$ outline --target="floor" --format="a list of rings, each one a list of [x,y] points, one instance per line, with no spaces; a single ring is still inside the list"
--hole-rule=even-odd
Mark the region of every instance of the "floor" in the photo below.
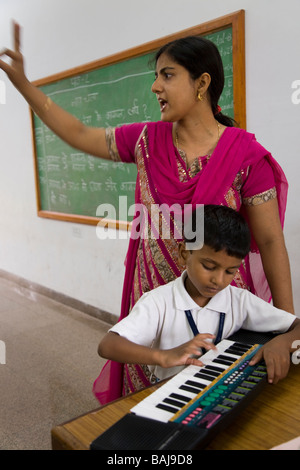
[[[10,280],[0,278],[0,400],[0,450],[51,450],[51,428],[100,406],[92,393],[93,382],[98,375],[104,362],[97,354],[98,343],[110,326],[95,318],[19,286]],[[3,361],[3,351],[7,353]]]

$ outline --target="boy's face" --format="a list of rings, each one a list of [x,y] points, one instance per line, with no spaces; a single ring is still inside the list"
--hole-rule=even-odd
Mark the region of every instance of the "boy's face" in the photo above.
[[[185,244],[180,242],[179,249],[179,260],[182,265],[186,266],[187,273],[187,277],[185,286],[188,293],[198,305],[202,307],[206,305],[212,297],[230,284],[234,277],[236,272],[243,260],[233,256],[229,256],[225,250],[216,251],[205,244],[201,249],[191,251],[185,249]]]

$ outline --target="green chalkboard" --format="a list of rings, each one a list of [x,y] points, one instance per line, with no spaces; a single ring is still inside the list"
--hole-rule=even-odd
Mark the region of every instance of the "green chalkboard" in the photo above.
[[[48,129],[36,115],[32,116],[36,171],[38,212],[39,216],[95,224],[100,216],[110,217],[118,222],[118,227],[125,228],[131,220],[128,210],[134,203],[134,194],[137,174],[135,165],[111,162],[82,153],[67,145]],[[152,59],[153,53],[160,45],[155,41],[139,51],[130,50],[130,54],[110,58],[107,63],[89,64],[86,71],[82,68],[48,79],[42,79],[41,84],[36,83],[47,96],[87,125],[98,127],[113,127],[128,123],[155,121],[160,120],[160,112],[156,97],[151,91],[154,75]],[[235,88],[238,80],[234,75],[234,25],[231,18],[224,26],[215,27],[216,23],[212,25],[215,30],[208,30],[206,25],[207,33],[202,35],[213,41],[219,49],[223,62],[225,74],[225,87],[219,103],[224,113],[236,118]],[[110,204],[116,211],[109,215],[99,213],[98,207],[103,204]],[[185,30],[185,35],[196,32]],[[126,200],[126,204],[118,204]]]

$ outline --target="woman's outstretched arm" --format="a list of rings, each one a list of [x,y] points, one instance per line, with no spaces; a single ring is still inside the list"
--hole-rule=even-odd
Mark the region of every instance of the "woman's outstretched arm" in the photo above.
[[[7,57],[11,59],[10,63],[0,59],[0,67],[7,75],[10,80],[26,100],[31,108],[50,129],[63,140],[70,145],[86,153],[106,159],[110,159],[105,137],[105,129],[89,127],[80,122],[80,121],[57,105],[39,89],[29,82],[25,74],[23,57],[20,51],[20,28],[18,24],[14,23],[14,50],[6,49],[1,52],[0,57]]]

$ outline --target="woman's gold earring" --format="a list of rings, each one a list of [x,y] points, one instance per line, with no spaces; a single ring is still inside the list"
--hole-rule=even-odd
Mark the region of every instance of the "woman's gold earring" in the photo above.
[[[203,95],[202,97],[201,92],[199,89],[197,96],[197,97],[199,101],[203,101]]]

